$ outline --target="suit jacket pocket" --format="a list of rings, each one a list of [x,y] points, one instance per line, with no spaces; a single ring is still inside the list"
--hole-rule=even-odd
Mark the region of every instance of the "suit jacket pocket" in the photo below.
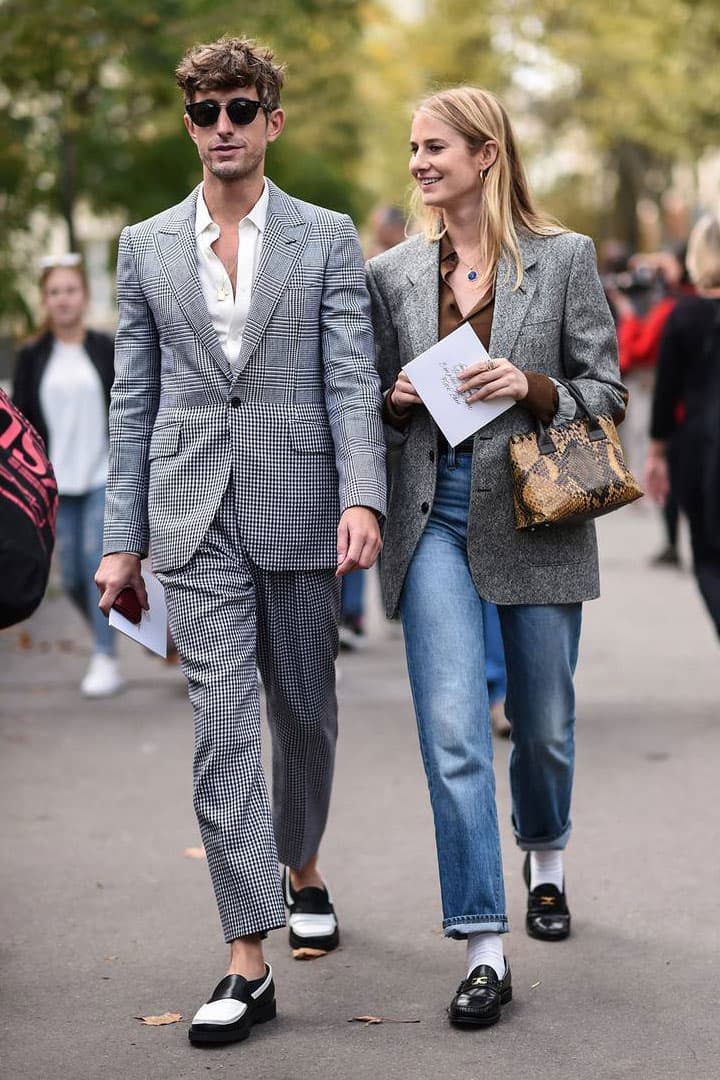
[[[333,454],[335,449],[331,433],[328,425],[324,424],[305,421],[296,421],[290,425],[291,444],[295,452],[307,454]]]
[[[154,429],[151,438],[149,450],[149,462],[161,457],[174,456],[178,450],[181,429],[182,425],[178,422],[164,425]]]

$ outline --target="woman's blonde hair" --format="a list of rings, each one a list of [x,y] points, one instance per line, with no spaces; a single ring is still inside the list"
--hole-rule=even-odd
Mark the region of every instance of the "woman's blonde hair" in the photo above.
[[[701,217],[692,230],[688,242],[686,260],[689,275],[694,285],[700,289],[716,289],[720,287],[720,219],[717,214],[710,213]]]
[[[562,224],[539,211],[533,203],[513,132],[507,113],[497,98],[490,91],[470,86],[443,90],[428,97],[418,104],[416,111],[427,114],[447,125],[464,138],[471,152],[476,152],[487,140],[494,140],[498,146],[498,158],[485,172],[481,180],[483,193],[481,216],[478,225],[487,265],[481,284],[487,287],[494,278],[499,259],[505,252],[516,268],[516,290],[522,284],[523,269],[516,228],[522,227],[540,236],[556,235],[567,230]],[[419,189],[415,188],[411,198],[411,209],[420,222],[427,241],[438,241],[446,230],[442,212],[423,205]]]

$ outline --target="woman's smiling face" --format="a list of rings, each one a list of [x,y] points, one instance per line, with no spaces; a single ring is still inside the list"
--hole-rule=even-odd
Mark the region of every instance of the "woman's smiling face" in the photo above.
[[[427,113],[418,110],[413,117],[410,142],[411,150],[409,169],[421,191],[424,206],[440,209],[467,204],[480,203],[482,195],[481,175],[484,155],[479,151],[472,151],[464,137],[448,125]]]

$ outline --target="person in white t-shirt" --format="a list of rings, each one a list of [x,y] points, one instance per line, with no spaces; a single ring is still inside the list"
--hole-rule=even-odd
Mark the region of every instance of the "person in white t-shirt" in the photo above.
[[[108,456],[107,414],[114,370],[112,338],[104,334],[88,330],[84,324],[89,291],[80,256],[72,254],[56,260],[43,260],[40,283],[45,319],[40,335],[19,350],[12,398],[44,439],[55,472],[60,496],[57,523],[57,547],[65,590],[90,626],[94,641],[91,662],[80,686],[85,697],[105,697],[119,692],[124,685],[115,656],[115,635],[97,605],[93,577],[101,552]]]

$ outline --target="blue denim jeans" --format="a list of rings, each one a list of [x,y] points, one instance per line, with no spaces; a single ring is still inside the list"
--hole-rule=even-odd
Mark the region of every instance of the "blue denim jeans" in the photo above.
[[[362,617],[364,613],[365,576],[367,572],[363,569],[355,569],[342,578],[341,603],[341,617]]]
[[[400,605],[411,686],[435,823],[445,935],[458,938],[483,930],[504,932],[508,929],[495,795],[486,664],[484,605],[474,586],[468,565],[466,537],[471,477],[471,456],[450,454],[440,459],[435,500],[430,517],[408,570]],[[506,711],[513,727],[510,766],[513,826],[518,845],[525,850],[564,849],[570,833],[570,805],[574,759],[574,676],[581,626],[581,604],[564,605],[499,605],[498,610],[507,667]]]
[[[486,676],[488,687],[489,701],[491,706],[496,702],[505,700],[507,688],[506,670],[500,621],[497,606],[482,599],[485,649]]]
[[[94,638],[94,651],[112,656],[115,651],[115,636],[107,619],[97,607],[98,591],[94,583],[94,575],[102,555],[102,540],[104,516],[105,490],[104,486],[82,495],[60,495],[56,528],[56,541],[64,588],[72,601],[89,624]]]

